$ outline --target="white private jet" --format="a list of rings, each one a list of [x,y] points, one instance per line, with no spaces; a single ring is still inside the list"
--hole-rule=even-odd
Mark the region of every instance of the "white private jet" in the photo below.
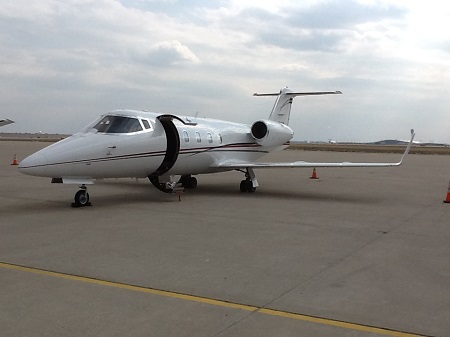
[[[9,119],[0,119],[0,127],[3,126],[14,123],[15,122]]]
[[[264,155],[272,151],[286,148],[293,136],[293,130],[288,126],[292,102],[296,96],[342,94],[338,91],[328,92],[294,92],[287,88],[282,88],[279,93],[269,94],[254,94],[254,96],[278,96],[268,119],[257,120],[252,126],[230,122],[204,118],[198,118],[131,110],[123,110],[113,111],[102,116],[80,132],[39,151],[24,159],[19,166],[20,171],[26,174],[52,178],[52,183],[79,184],[81,189],[75,194],[74,207],[90,205],[86,186],[101,178],[148,177],[151,183],[161,191],[171,193],[197,186],[197,180],[193,175],[237,170],[245,173],[245,179],[240,182],[240,192],[254,192],[259,185],[254,172],[254,168],[339,167],[384,167],[400,165],[408,152],[415,133],[411,129],[411,140],[399,162],[391,163],[319,163],[299,161],[295,162],[255,162]]]

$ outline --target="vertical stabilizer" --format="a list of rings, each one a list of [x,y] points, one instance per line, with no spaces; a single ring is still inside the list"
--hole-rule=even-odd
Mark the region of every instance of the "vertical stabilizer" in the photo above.
[[[268,119],[280,123],[287,125],[289,124],[290,112],[294,97],[299,96],[317,95],[336,94],[341,94],[341,91],[323,92],[294,92],[286,87],[281,89],[279,93],[261,94],[255,93],[254,96],[277,96],[274,106]]]
[[[291,108],[293,101],[294,96],[291,95],[293,91],[287,88],[280,89],[280,93],[277,98],[273,108],[269,117],[269,121],[270,120],[282,123],[288,126],[289,122]]]

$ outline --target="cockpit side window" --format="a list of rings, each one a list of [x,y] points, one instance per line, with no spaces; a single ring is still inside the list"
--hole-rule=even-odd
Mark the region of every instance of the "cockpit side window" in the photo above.
[[[94,127],[98,132],[107,133],[129,133],[141,131],[143,130],[141,124],[137,118],[126,117],[120,116],[106,116],[98,122]]]
[[[141,120],[143,124],[145,129],[151,129],[151,126],[148,120],[144,119]]]

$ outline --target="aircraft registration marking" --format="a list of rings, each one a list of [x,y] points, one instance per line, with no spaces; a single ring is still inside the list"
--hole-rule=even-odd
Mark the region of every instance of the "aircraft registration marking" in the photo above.
[[[164,290],[115,282],[93,278],[63,273],[8,263],[0,262],[0,268],[25,272],[46,276],[99,285],[127,290],[189,301],[229,308],[237,309],[256,313],[285,318],[341,328],[345,329],[396,337],[427,337],[422,335],[383,328],[360,324],[319,317],[273,309],[231,302],[215,299]]]

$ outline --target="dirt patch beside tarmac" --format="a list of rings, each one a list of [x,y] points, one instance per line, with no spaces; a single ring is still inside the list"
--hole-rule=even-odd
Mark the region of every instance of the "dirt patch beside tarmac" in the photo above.
[[[377,153],[403,153],[405,150],[405,145],[384,145],[362,144],[316,144],[310,143],[308,144],[290,144],[289,149],[293,150],[316,151],[352,152]],[[429,146],[413,145],[410,150],[410,153],[415,154],[449,155],[450,155],[450,146]]]
[[[376,153],[403,153],[405,149],[406,145],[388,145],[366,144],[343,144],[337,143],[333,144],[325,143],[293,143],[287,148],[291,150],[318,151],[349,152]],[[70,135],[60,134],[38,134],[28,133],[24,134],[10,133],[0,133],[0,141],[26,141],[49,142],[56,142],[68,137]],[[415,154],[448,155],[450,155],[450,146],[415,145],[411,147],[410,153]]]

